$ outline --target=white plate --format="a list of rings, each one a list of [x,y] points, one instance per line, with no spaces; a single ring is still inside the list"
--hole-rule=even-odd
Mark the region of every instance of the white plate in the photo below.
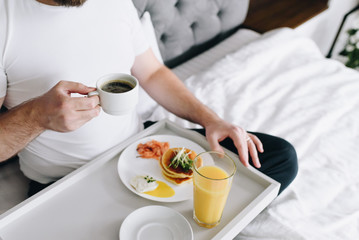
[[[139,157],[136,148],[139,143],[145,143],[151,140],[156,140],[162,142],[169,142],[169,148],[180,147],[184,147],[193,150],[198,154],[205,151],[201,146],[194,142],[182,137],[171,135],[152,135],[139,140],[133,143],[126,148],[119,157],[118,166],[118,172],[121,180],[128,189],[140,196],[151,200],[163,202],[177,202],[187,200],[192,198],[193,186],[191,182],[180,185],[176,185],[165,180],[162,175],[158,160],[154,159],[144,159]],[[150,195],[137,192],[130,184],[130,180],[137,175],[148,175],[153,177],[157,180],[165,182],[174,189],[176,195],[166,198],[155,197]]]
[[[167,207],[161,206],[147,206],[138,209],[129,214],[123,222],[120,229],[119,236],[121,240],[193,240],[193,232],[191,227],[189,223],[183,215],[172,209]]]

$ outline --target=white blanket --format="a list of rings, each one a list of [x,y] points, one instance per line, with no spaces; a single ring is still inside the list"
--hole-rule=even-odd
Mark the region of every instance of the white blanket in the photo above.
[[[238,237],[242,239],[339,239],[359,239],[359,83],[359,73],[345,67],[340,63],[323,57],[316,46],[311,40],[299,36],[289,29],[281,29],[265,34],[257,40],[243,47],[236,52],[227,56],[201,73],[184,80],[185,83],[198,98],[225,119],[249,130],[263,132],[283,137],[295,146],[299,160],[299,173],[294,182],[242,231]],[[197,127],[170,114],[161,107],[157,107],[150,119],[159,120],[166,117],[185,127]]]

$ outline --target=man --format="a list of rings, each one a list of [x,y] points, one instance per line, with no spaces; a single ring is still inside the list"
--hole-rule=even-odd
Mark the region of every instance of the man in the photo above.
[[[243,129],[223,120],[194,97],[168,68],[158,62],[149,48],[142,32],[135,8],[130,0],[109,0],[105,2],[101,0],[0,0],[0,106],[3,105],[10,110],[0,116],[0,161],[4,160],[18,153],[21,168],[25,175],[32,180],[29,193],[32,194],[84,164],[103,152],[143,129],[141,121],[135,112],[124,116],[110,116],[100,110],[98,97],[73,97],[74,93],[84,95],[94,90],[96,79],[105,74],[115,72],[132,73],[139,81],[141,86],[161,105],[178,116],[199,124],[204,127],[207,140],[213,150],[222,151],[220,142],[239,154],[240,161],[246,166],[251,163],[266,174],[281,182],[281,192],[294,178],[297,171],[296,155],[292,146],[284,140],[263,134],[248,133]],[[266,152],[264,154],[262,142],[265,143]],[[257,152],[261,155],[262,167]]]

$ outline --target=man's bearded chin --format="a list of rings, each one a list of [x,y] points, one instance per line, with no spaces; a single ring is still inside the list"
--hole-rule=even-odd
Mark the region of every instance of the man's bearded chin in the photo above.
[[[81,6],[87,1],[85,0],[52,0],[55,2],[60,6],[72,7],[76,7]]]

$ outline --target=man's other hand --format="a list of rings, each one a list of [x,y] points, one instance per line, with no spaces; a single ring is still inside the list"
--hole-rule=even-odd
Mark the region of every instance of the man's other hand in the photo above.
[[[264,151],[263,146],[260,140],[254,135],[249,133],[242,128],[229,123],[223,120],[217,120],[205,126],[206,132],[206,137],[212,149],[213,150],[223,152],[223,150],[219,143],[228,137],[232,139],[234,144],[237,149],[240,161],[247,167],[249,166],[249,155],[250,155],[254,166],[260,169],[261,165],[258,156],[258,151],[262,153]]]

